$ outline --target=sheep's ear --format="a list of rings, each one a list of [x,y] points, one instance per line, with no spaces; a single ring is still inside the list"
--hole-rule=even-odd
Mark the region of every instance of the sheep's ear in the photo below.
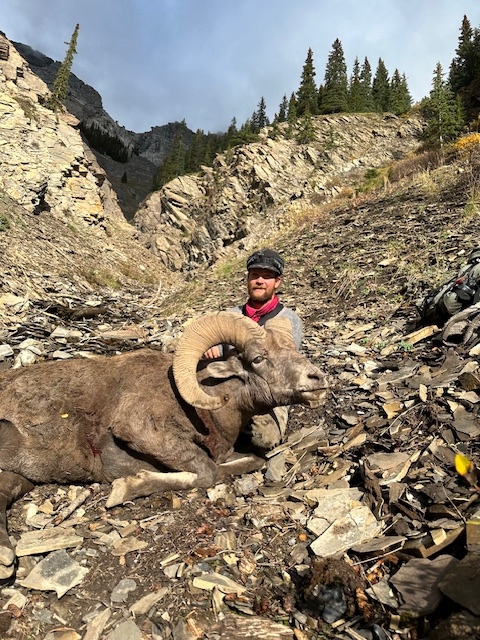
[[[246,378],[246,372],[237,358],[230,358],[225,361],[220,360],[209,363],[205,369],[209,376],[219,379],[225,379],[235,377],[245,380]]]

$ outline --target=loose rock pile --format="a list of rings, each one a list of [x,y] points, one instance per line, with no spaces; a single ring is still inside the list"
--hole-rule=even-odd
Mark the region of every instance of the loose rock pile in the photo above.
[[[426,283],[432,253],[453,258],[446,268],[453,272],[473,241],[460,225],[461,198],[432,202],[412,189],[407,198],[402,194],[339,209],[306,222],[302,228],[273,242],[288,260],[281,300],[297,309],[305,320],[304,352],[329,375],[332,387],[327,403],[318,409],[292,408],[286,443],[267,453],[265,469],[204,490],[154,495],[107,511],[108,486],[39,486],[12,507],[9,521],[19,558],[16,577],[0,585],[0,637],[56,639],[167,639],[320,638],[400,640],[462,638],[478,635],[478,495],[475,470],[458,475],[453,458],[460,451],[478,468],[478,346],[444,344],[437,329],[417,329],[412,294]],[[87,289],[75,278],[29,273],[36,295],[20,282],[19,269],[10,275],[0,297],[0,368],[30,365],[35,360],[85,357],[148,346],[171,351],[187,318],[240,302],[244,295],[243,255],[226,268],[197,272],[197,279],[168,298],[156,288]],[[478,238],[478,221],[473,218],[467,230]],[[415,230],[415,245],[407,241]]]
[[[254,632],[264,638],[408,638],[429,628],[431,616],[447,617],[446,606],[454,613],[442,626],[480,615],[474,595],[477,591],[478,492],[456,473],[452,460],[457,450],[476,460],[474,445],[480,430],[477,414],[480,386],[476,347],[467,352],[434,342],[426,330],[406,333],[408,324],[401,316],[387,328],[371,323],[320,321],[307,325],[305,350],[330,376],[334,386],[327,405],[316,410],[292,409],[289,436],[286,442],[267,454],[264,470],[204,490],[150,497],[107,511],[104,506],[109,487],[39,487],[13,507],[10,525],[20,563],[15,578],[0,589],[0,624],[5,637],[26,637],[32,630],[46,638],[245,638]],[[0,368],[27,366],[38,360],[87,357],[150,345],[163,350],[173,349],[184,319],[160,316],[154,297],[124,292],[83,297],[70,292],[35,301],[10,294],[1,296]],[[391,344],[379,349],[380,337]]]

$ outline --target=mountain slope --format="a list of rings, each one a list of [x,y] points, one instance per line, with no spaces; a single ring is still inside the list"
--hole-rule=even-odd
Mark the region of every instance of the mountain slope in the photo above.
[[[117,196],[122,211],[127,220],[132,219],[138,206],[151,191],[157,167],[161,164],[170,151],[176,135],[181,131],[187,145],[194,133],[177,122],[153,127],[149,132],[135,133],[118,124],[104,109],[101,95],[94,89],[71,72],[69,80],[69,88],[65,102],[68,111],[78,119],[82,133],[100,165],[105,171]],[[11,42],[33,71],[52,90],[60,63],[22,43]]]
[[[217,156],[212,168],[204,168],[202,174],[177,178],[149,196],[138,210],[133,221],[140,232],[140,238],[171,269],[189,271],[204,263],[211,264],[227,252],[229,247],[251,246],[270,233],[281,228],[300,211],[334,199],[341,194],[354,194],[356,182],[362,181],[365,174],[414,153],[418,149],[424,124],[420,117],[401,118],[388,114],[341,114],[311,118],[315,137],[307,144],[299,144],[286,125],[281,125],[281,135],[264,129],[260,142],[233,148]]]

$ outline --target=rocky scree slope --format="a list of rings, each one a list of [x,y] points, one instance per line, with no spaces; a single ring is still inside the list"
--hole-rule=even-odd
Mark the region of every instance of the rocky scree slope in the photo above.
[[[287,125],[281,125],[282,136],[269,137],[269,129],[263,130],[261,142],[233,148],[217,156],[212,168],[205,167],[202,174],[179,177],[148,197],[138,210],[133,221],[139,232],[139,239],[172,270],[193,271],[201,264],[211,264],[227,253],[229,247],[249,247],[295,220],[303,209],[332,200],[341,193],[354,192],[352,187],[367,171],[404,157],[418,149],[423,123],[419,117],[402,118],[391,115],[367,114],[324,115],[312,119],[316,138],[309,144],[300,144],[292,137],[287,135]]]
[[[318,205],[293,228],[278,232],[267,241],[284,255],[287,265],[280,299],[298,310],[305,321],[304,352],[328,373],[333,388],[326,404],[316,410],[292,409],[286,446],[267,459],[265,469],[210,489],[151,496],[110,510],[103,508],[108,487],[38,487],[11,508],[10,533],[21,546],[34,539],[29,553],[20,558],[16,579],[0,590],[0,624],[6,639],[63,631],[78,639],[87,633],[94,637],[201,638],[208,640],[242,640],[252,630],[268,639],[395,638],[395,624],[401,624],[402,637],[462,640],[479,627],[478,616],[441,595],[428,576],[440,576],[438,563],[474,562],[461,535],[465,507],[475,510],[470,490],[455,473],[450,454],[458,446],[478,464],[478,396],[461,388],[459,371],[479,364],[464,349],[449,350],[429,339],[410,345],[407,339],[417,320],[413,300],[425,287],[457,269],[480,231],[479,215],[468,215],[469,180],[462,168],[452,164],[359,199]],[[144,346],[171,350],[186,318],[234,304],[244,300],[244,252],[197,271],[199,277],[160,301],[122,287],[110,300],[103,291],[85,292],[73,281],[70,288],[45,289],[43,299],[0,299],[2,368],[25,365],[33,360],[83,357]],[[326,499],[356,493],[365,511],[369,505],[388,535],[331,557],[328,549],[317,557],[314,509],[326,490]],[[74,566],[75,585],[59,598],[55,592],[56,577],[47,589],[35,579],[41,562],[55,555]],[[325,603],[318,595],[317,583],[337,590],[340,602],[335,628],[325,621]],[[60,544],[73,529],[76,547],[61,551],[36,547],[47,537]],[[56,522],[80,497],[84,502],[65,522]],[[401,609],[402,596],[413,590],[418,600]],[[400,580],[402,568],[414,571],[415,584],[407,573],[406,586]],[[231,593],[213,593],[210,588],[219,581]],[[390,595],[377,600],[382,581]],[[440,541],[439,529],[450,544],[442,548]],[[85,315],[85,305],[99,314]],[[420,559],[415,551],[433,554]]]

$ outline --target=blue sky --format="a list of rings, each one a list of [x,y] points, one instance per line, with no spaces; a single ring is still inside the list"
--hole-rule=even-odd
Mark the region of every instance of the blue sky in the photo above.
[[[429,93],[435,64],[440,61],[446,73],[455,54],[463,16],[467,15],[473,27],[480,27],[480,2],[475,0],[49,0],[2,0],[0,27],[9,39],[27,44],[56,60],[62,61],[76,23],[81,25],[72,72],[101,93],[106,111],[123,126],[139,134],[153,127],[185,118],[189,128],[213,132],[226,130],[233,117],[241,124],[249,118],[263,95],[269,117],[273,117],[284,95],[297,90],[308,49],[312,47],[317,83],[323,82],[327,58],[337,37],[342,42],[349,75],[356,55],[362,63],[367,56],[374,72],[381,57],[391,77],[396,68],[405,74],[412,97],[417,101]]]

